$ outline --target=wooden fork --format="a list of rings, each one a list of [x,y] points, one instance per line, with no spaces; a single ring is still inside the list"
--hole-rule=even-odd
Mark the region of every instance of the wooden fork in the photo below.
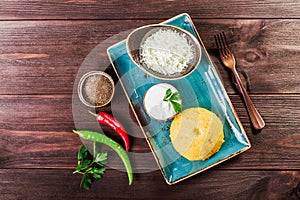
[[[236,66],[236,62],[233,54],[229,48],[229,46],[226,38],[224,32],[223,32],[214,36],[219,53],[221,59],[224,65],[230,69],[233,73],[239,87],[245,103],[246,105],[247,110],[251,120],[254,128],[258,130],[262,129],[265,125],[265,123],[261,116],[255,107],[246,90],[243,85],[238,73],[237,74]]]

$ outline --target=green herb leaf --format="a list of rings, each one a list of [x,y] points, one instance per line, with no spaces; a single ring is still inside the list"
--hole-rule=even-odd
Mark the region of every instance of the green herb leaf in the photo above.
[[[87,184],[87,176],[85,175],[83,175],[80,183],[80,187],[84,187],[85,189],[89,190],[89,187],[86,188]]]
[[[92,170],[94,172],[92,174],[93,178],[97,179],[101,178],[101,174],[102,176],[105,172],[105,168],[101,168],[99,169],[95,168]]]
[[[173,93],[169,100],[172,101],[180,101],[181,99],[181,97],[179,93],[178,92],[174,92],[176,93]]]
[[[181,99],[181,94],[180,96],[179,92],[175,92],[173,93],[170,88],[166,91],[165,97],[164,95],[163,101],[167,101],[167,102],[171,103],[171,104],[173,108],[177,113],[182,111],[182,106],[179,102]]]
[[[83,182],[83,185],[84,189],[89,190],[92,182],[91,178],[87,176],[85,176],[85,178]]]
[[[82,187],[83,183],[85,180],[86,175],[83,175],[80,183],[80,187]]]
[[[88,160],[83,160],[81,164],[79,165],[81,168],[81,170],[88,168],[92,161],[87,159]]]
[[[82,174],[82,178],[80,183],[80,187],[82,187],[88,191],[92,183],[92,179],[100,179],[105,172],[105,165],[107,157],[107,152],[100,153],[96,153],[96,157],[92,160],[90,159],[91,155],[89,157],[89,153],[87,148],[83,145],[84,146],[81,146],[78,152],[78,164],[76,168],[76,171],[73,172],[73,174],[77,173]]]
[[[104,174],[105,170],[105,168],[96,168],[92,171],[94,171],[94,173],[100,174]]]
[[[170,101],[176,113],[177,112],[178,113],[182,111],[182,105],[179,103],[174,101]]]
[[[100,179],[101,177],[102,176],[96,173],[93,173],[92,175],[94,179]]]
[[[105,153],[99,153],[96,155],[95,162],[98,163],[104,162],[107,158],[107,152],[103,152]]]
[[[170,88],[168,89],[167,90],[165,96],[164,95],[163,101],[168,101],[168,99],[172,94],[172,92]]]
[[[81,160],[86,158],[88,155],[88,151],[85,145],[82,145],[79,150],[78,153],[78,161],[82,161]]]

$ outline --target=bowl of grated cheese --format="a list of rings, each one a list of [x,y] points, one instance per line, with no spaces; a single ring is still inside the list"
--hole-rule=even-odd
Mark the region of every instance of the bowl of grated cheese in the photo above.
[[[174,26],[161,24],[152,24],[154,25],[149,25],[138,28],[131,32],[127,38],[126,44],[128,53],[132,61],[141,69],[150,75],[162,80],[171,80],[183,78],[193,72],[199,64],[201,59],[201,48],[198,40],[190,33],[180,28]]]

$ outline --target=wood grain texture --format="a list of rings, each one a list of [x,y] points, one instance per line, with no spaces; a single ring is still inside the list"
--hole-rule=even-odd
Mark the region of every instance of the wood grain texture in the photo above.
[[[216,63],[226,85],[227,80],[231,80],[228,76],[226,77],[221,65],[215,57],[217,55],[214,42],[212,35],[216,32],[224,31],[227,36],[229,44],[235,56],[237,63],[237,69],[242,77],[246,80],[245,82],[250,93],[299,93],[299,80],[298,69],[291,66],[299,66],[300,48],[300,34],[300,24],[298,20],[235,20],[231,21],[213,20],[208,20],[204,22],[196,23],[197,28],[210,54]],[[212,29],[213,26],[213,34],[205,30]],[[227,86],[227,84],[226,88],[233,89]]]
[[[296,0],[247,0],[162,1],[74,0],[52,1],[32,0],[2,0],[0,4],[0,181],[0,199],[12,200],[19,199],[81,199],[213,199],[285,199],[289,200],[300,199],[300,114],[299,110],[300,100],[299,58],[300,54],[300,2]],[[75,128],[79,129],[84,128],[102,132],[122,143],[119,137],[110,129],[97,123],[87,110],[95,111],[82,105],[77,98],[76,89],[79,78],[86,72],[92,70],[104,70],[113,76],[114,80],[118,83],[106,55],[106,47],[127,37],[130,30],[146,24],[158,23],[183,12],[188,12],[194,20],[197,29],[220,74],[228,93],[252,144],[252,149],[209,170],[173,186],[168,186],[159,171],[147,144],[131,113],[126,99],[120,90],[116,93],[112,103],[98,111],[105,111],[112,114],[122,122],[130,134],[131,148],[130,156],[135,172],[133,185],[129,187],[126,173],[120,159],[105,146],[100,146],[101,151],[109,151],[110,158],[107,172],[102,180],[94,182],[91,191],[87,192],[79,189],[80,175],[71,175],[77,161],[77,151],[82,141],[70,131]],[[238,69],[254,103],[266,121],[266,127],[259,133],[252,130],[245,108],[232,81],[231,73],[223,67],[218,58],[213,36],[221,31],[225,32],[237,61]]]
[[[36,21],[24,22],[0,22],[0,71],[1,83],[0,94],[28,94],[71,93],[73,88],[73,83],[79,67],[91,50],[101,42],[109,37],[136,26],[136,24],[126,25],[124,28],[119,21],[100,21],[96,22],[90,21]],[[108,61],[105,50],[102,55]],[[143,23],[136,22],[139,26]]]
[[[71,103],[72,105],[72,95],[55,95],[51,96],[43,95],[1,95],[0,97],[1,103],[0,108],[0,120],[1,128],[7,130],[15,130],[22,131],[26,130],[41,131],[51,130],[56,131],[66,131],[74,128]],[[298,105],[300,100],[299,95],[287,95],[283,97],[278,95],[251,95],[253,101],[262,114],[262,116],[266,119],[267,127],[273,128],[274,127],[285,129],[298,128],[300,118],[294,117],[299,115]],[[249,122],[244,106],[238,95],[230,95],[230,97],[242,123],[247,125]],[[119,102],[118,100],[122,101],[122,104],[116,106],[108,105],[120,110],[114,110],[113,114],[126,120],[124,123],[129,123],[134,119],[128,116],[126,117],[117,113],[122,111],[128,113],[130,109],[126,100],[125,102],[125,97],[120,95],[119,97],[115,97],[114,101]],[[78,111],[74,115],[78,118],[83,118],[79,123],[89,122],[95,119],[87,112],[88,108],[78,104]],[[103,109],[103,111],[110,111],[109,106]]]
[[[9,95],[2,95],[0,98],[0,151],[6,154],[0,154],[0,168],[73,168],[76,160],[76,153],[81,143],[78,137],[71,132],[75,127],[81,129],[88,129],[106,133],[121,143],[123,143],[115,133],[105,126],[100,126],[91,115],[87,112],[88,108],[84,107],[79,101],[77,106],[72,108],[72,97],[69,95],[23,95],[19,96]],[[256,95],[251,97],[264,118],[267,125],[259,134],[253,134],[245,108],[238,95],[231,95],[230,97],[243,124],[250,140],[252,144],[252,148],[243,154],[220,165],[218,169],[300,169],[300,143],[299,118],[294,116],[300,116],[298,107],[300,103],[300,95],[287,95],[284,97],[277,95]],[[119,95],[112,101],[117,103],[117,107],[112,105],[101,110],[110,112],[113,107],[112,114],[120,120],[125,126],[129,134],[132,145],[131,151],[138,155],[133,155],[134,163],[137,169],[157,169],[157,166],[153,159],[148,146],[139,127],[133,122],[133,118],[127,117],[130,115],[128,103],[123,95]],[[112,165],[122,166],[118,159],[112,159]],[[140,153],[148,153],[147,159],[139,159]]]
[[[126,19],[157,19],[168,18],[174,15],[185,12],[190,13],[192,17],[197,18],[299,18],[300,3],[296,0],[276,0],[278,1],[268,0],[263,1],[257,0],[244,0],[240,1],[230,0],[226,0],[221,2],[217,0],[203,1],[163,1],[157,0],[144,2],[132,0],[124,1],[85,0],[43,1],[41,0],[27,1],[6,0],[0,2],[0,19],[4,20],[37,19],[117,19],[121,20]]]
[[[93,49],[100,45],[107,47],[125,37],[122,32],[119,37],[114,36],[122,31],[127,31],[142,25],[159,22],[163,20],[143,20],[139,21],[125,20],[121,23],[117,21],[86,21],[22,21],[0,22],[0,94],[47,94],[68,93],[72,92],[74,81],[82,63]],[[221,65],[217,55],[213,35],[223,30],[227,31],[229,41],[238,63],[238,70],[247,82],[250,93],[300,93],[298,73],[300,73],[299,63],[300,49],[300,35],[296,33],[300,32],[300,20],[221,20],[195,20],[196,26],[209,52],[216,64],[223,80],[225,87],[229,93],[236,93],[235,88],[231,81],[231,74]],[[93,68],[104,70],[110,65],[106,55],[106,47],[98,51],[100,55],[99,60],[103,60],[103,64]]]
[[[299,198],[299,189],[300,185],[297,185],[300,179],[300,171],[221,171],[211,170],[193,177],[178,184],[171,186],[166,185],[159,171],[134,175],[133,186],[128,186],[128,181],[125,173],[114,170],[108,170],[102,179],[94,182],[90,191],[85,191],[79,188],[80,179],[80,175],[72,175],[72,170],[22,169],[14,170],[0,169],[0,180],[2,184],[0,190],[1,198],[8,200],[21,199],[30,199],[34,200],[45,199],[70,199],[79,200],[88,198],[89,199],[156,199],[160,198],[175,199],[215,199],[226,199],[255,200],[259,199],[272,200],[282,199],[291,200]]]

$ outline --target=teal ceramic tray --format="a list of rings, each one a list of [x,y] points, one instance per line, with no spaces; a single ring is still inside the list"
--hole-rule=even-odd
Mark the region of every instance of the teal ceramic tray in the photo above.
[[[188,31],[199,39],[201,45],[202,53],[201,61],[196,70],[186,77],[178,80],[167,81],[154,78],[148,75],[136,66],[131,60],[126,49],[126,40],[122,41],[108,48],[107,52],[114,69],[117,74],[132,108],[138,120],[142,130],[152,151],[165,179],[168,184],[173,184],[192,176],[233,157],[245,151],[250,148],[250,143],[218,75],[189,15],[187,14],[181,14],[168,20],[163,23],[179,27]],[[171,121],[164,122],[160,122],[150,119],[143,109],[143,97],[146,91],[153,85],[162,82],[170,83],[175,86],[182,96],[182,103],[183,109],[194,107],[203,107],[217,114],[219,118],[223,121],[225,140],[221,148],[215,155],[204,161],[189,161],[176,152],[170,141],[169,132]]]

